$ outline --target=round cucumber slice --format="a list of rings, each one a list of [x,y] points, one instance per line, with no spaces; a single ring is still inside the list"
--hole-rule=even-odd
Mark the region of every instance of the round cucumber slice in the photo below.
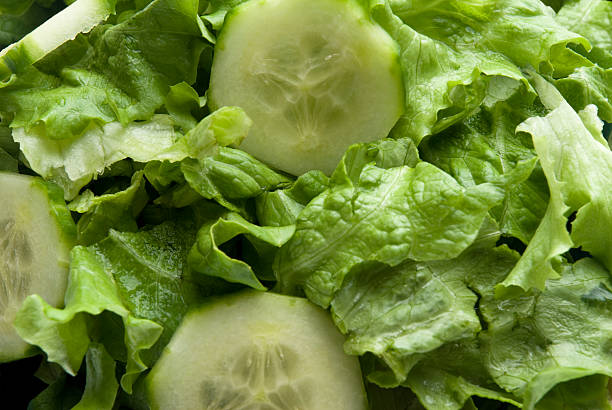
[[[297,175],[313,169],[331,173],[350,144],[385,138],[403,111],[404,95],[397,45],[383,29],[371,21],[365,9],[356,0],[250,0],[233,9],[227,16],[215,48],[209,93],[211,108],[229,105],[241,106],[254,122],[249,134],[240,147],[257,158],[278,169]]]
[[[356,357],[346,355],[342,349],[344,338],[335,327],[327,313],[304,299],[254,291],[247,291],[216,299],[186,316],[148,378],[149,397],[153,409],[186,409],[229,410],[241,409],[358,410],[367,408],[367,404],[359,364]]]
[[[15,360],[28,356],[36,351],[18,336],[13,324],[16,314],[25,298],[31,294],[38,294],[52,305],[58,306],[62,303],[66,287],[69,261],[69,253],[76,236],[76,229],[63,199],[63,192],[56,186],[45,182],[40,178],[8,173],[0,173],[0,363]]]

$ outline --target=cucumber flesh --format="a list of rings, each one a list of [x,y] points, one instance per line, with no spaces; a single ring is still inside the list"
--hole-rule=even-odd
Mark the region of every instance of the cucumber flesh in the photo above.
[[[46,183],[39,178],[16,174],[0,173],[0,363],[19,359],[34,353],[34,349],[19,337],[13,325],[16,314],[25,298],[31,294],[38,294],[51,305],[58,306],[62,303],[67,283],[69,253],[74,241],[75,228],[64,202],[62,190]]]
[[[335,327],[327,313],[304,299],[273,294],[268,292],[246,291],[217,299],[187,315],[149,376],[147,381],[150,400],[153,409],[240,409],[359,410],[367,407],[358,358],[344,354],[343,347],[344,338]]]
[[[227,16],[215,48],[209,93],[212,108],[228,105],[241,106],[255,123],[240,148],[278,169],[297,175],[315,168],[330,174],[347,148],[353,143],[385,138],[403,111],[404,95],[397,45],[384,30],[372,22],[363,7],[354,0],[250,0],[233,9]]]
[[[6,80],[13,74],[17,74],[49,53],[64,43],[75,38],[80,33],[88,32],[114,12],[116,0],[77,0],[38,27],[19,41],[7,47],[0,52],[0,80]]]

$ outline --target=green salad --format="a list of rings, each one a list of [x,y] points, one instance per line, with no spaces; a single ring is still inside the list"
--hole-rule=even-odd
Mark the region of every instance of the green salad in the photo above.
[[[612,149],[612,0],[0,0],[0,383],[6,408],[53,409],[260,409],[279,410],[612,409]]]

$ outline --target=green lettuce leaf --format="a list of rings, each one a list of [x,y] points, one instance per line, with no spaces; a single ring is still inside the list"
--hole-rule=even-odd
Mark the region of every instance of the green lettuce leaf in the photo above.
[[[12,118],[11,128],[25,128],[28,133],[36,129],[37,133],[52,139],[68,139],[80,136],[93,125],[101,126],[118,120],[124,126],[135,120],[149,120],[158,108],[163,106],[171,86],[184,81],[191,85],[195,80],[199,56],[204,46],[200,28],[201,23],[197,15],[198,0],[156,0],[117,24],[99,25],[90,32],[64,44],[48,55],[34,67],[28,67],[24,73],[13,78],[0,92],[0,111]]]
[[[554,19],[554,13],[537,0],[472,2],[464,0],[458,0],[441,2],[392,0],[388,3],[381,0],[373,2],[372,11],[375,20],[385,28],[398,43],[401,51],[400,57],[406,92],[406,111],[391,133],[396,136],[411,136],[418,145],[423,137],[436,133],[466,117],[484,101],[492,77],[502,77],[527,84],[519,68],[531,66],[544,73],[554,73],[557,77],[569,74],[577,67],[593,65],[591,61],[570,49],[568,45],[590,49],[590,44],[585,38],[569,31]]]
[[[64,188],[66,199],[72,199],[77,195],[79,190],[111,165],[126,158],[130,158],[138,162],[146,162],[154,160],[176,162],[188,157],[199,158],[216,153],[219,145],[227,145],[240,142],[246,135],[251,123],[245,113],[237,107],[224,107],[206,117],[185,135],[178,133],[170,116],[161,114],[154,115],[149,121],[137,122],[124,126],[117,122],[106,124],[101,128],[95,127],[91,128],[81,136],[73,139],[54,140],[36,132],[29,133],[23,128],[13,129],[13,137],[20,145],[30,167],[40,175],[57,183]]]
[[[599,117],[612,123],[612,35],[609,28],[612,23],[612,5],[609,1],[601,0],[574,0],[565,2],[555,19],[570,30],[580,34],[587,38],[593,47],[589,52],[583,54],[598,65],[591,67],[579,67],[566,78],[558,79],[555,84],[567,101],[576,111],[580,111],[590,104],[596,105],[599,110]]]
[[[140,373],[156,361],[189,307],[199,302],[200,298],[197,286],[188,279],[187,254],[195,239],[197,217],[192,214],[137,233],[122,233],[111,230],[107,239],[89,247],[78,246],[73,248],[69,282],[64,309],[56,309],[49,306],[37,295],[30,296],[24,303],[15,323],[20,335],[31,343],[40,347],[47,355],[49,361],[57,363],[69,374],[75,375],[86,353],[93,343],[101,343],[116,361],[125,363],[125,370],[121,377],[121,386],[126,392],[130,392]]]
[[[49,361],[60,364],[67,373],[75,375],[91,343],[88,327],[92,326],[93,317],[99,315],[104,311],[109,311],[120,317],[124,330],[124,341],[128,356],[126,372],[122,378],[122,386],[129,391],[133,382],[139,373],[147,368],[140,358],[140,351],[151,347],[158,339],[162,331],[161,326],[154,322],[134,316],[126,307],[120,297],[118,288],[114,280],[104,269],[100,261],[92,250],[78,246],[71,251],[72,259],[68,287],[66,293],[64,310],[52,307],[37,295],[31,295],[24,302],[15,320],[15,327],[22,338],[32,344],[40,347],[46,354]]]
[[[564,382],[598,374],[612,376],[611,353],[607,347],[611,342],[612,316],[609,309],[612,298],[612,285],[609,272],[591,258],[584,258],[572,265],[565,266],[558,280],[550,280],[543,291],[535,290],[517,298],[509,299],[497,299],[489,292],[483,295],[480,305],[481,312],[489,325],[482,337],[484,359],[489,372],[501,387],[524,399],[523,408],[532,409],[554,386]],[[589,382],[588,378],[577,383]]]
[[[569,104],[577,111],[582,110],[590,104],[597,106],[600,118],[612,123],[612,68],[603,69],[597,65],[592,67],[580,67],[567,77],[560,79],[554,81],[554,84],[561,93]]]
[[[296,223],[298,215],[311,200],[326,190],[329,185],[329,178],[323,173],[317,170],[313,170],[299,176],[296,180],[289,188],[263,192],[262,194],[255,198],[256,212],[258,222],[264,226],[274,226],[278,227],[292,225]]]
[[[489,0],[476,3],[466,0],[454,0],[437,3],[432,3],[425,0],[409,1],[401,0],[390,0],[392,10],[407,24],[420,33],[441,41],[456,50],[465,51],[475,49],[483,53],[489,52],[491,56],[503,56],[519,67],[532,67],[545,74],[553,73],[557,76],[567,75],[577,67],[593,64],[567,46],[581,46],[588,50],[592,47],[585,38],[566,28],[555,20],[555,14],[538,0]]]
[[[185,133],[196,126],[198,122],[196,118],[201,118],[200,113],[206,102],[205,98],[199,96],[197,91],[184,81],[170,87],[169,93],[166,99],[165,106],[168,112],[176,124],[181,127]]]
[[[574,246],[589,252],[609,269],[612,268],[612,258],[609,251],[611,245],[609,233],[612,228],[612,215],[608,205],[610,201],[607,188],[612,182],[612,153],[599,132],[598,137],[594,137],[591,130],[586,127],[581,117],[574,111],[553,86],[540,77],[535,77],[536,86],[544,103],[552,110],[546,117],[532,117],[518,127],[518,131],[531,134],[533,142],[549,186],[550,200],[546,214],[519,262],[505,281],[498,288],[498,292],[513,292],[519,288],[526,290],[533,287],[543,290],[546,279],[558,277],[562,254]],[[569,215],[576,211],[576,218],[571,224],[571,237],[566,228]]]
[[[171,220],[147,230],[143,230],[134,233],[111,231],[108,238],[89,248],[95,253],[106,273],[112,275],[119,295],[125,306],[134,316],[146,319],[163,326],[163,330],[155,345],[141,354],[144,363],[149,367],[156,361],[189,307],[200,301],[198,288],[189,277],[189,270],[187,264],[187,254],[195,240],[196,228],[195,217],[188,214],[175,220]]]
[[[243,151],[226,147],[220,149],[216,155],[200,159],[186,159],[181,162],[181,170],[186,181],[193,190],[205,198],[213,200],[231,211],[237,212],[248,218],[246,210],[246,200],[257,197],[265,192],[288,186],[291,181],[286,177],[274,171],[267,166]]]
[[[228,11],[247,0],[211,0],[207,1],[208,5],[202,16],[204,20],[211,24],[212,28],[217,31],[221,29],[226,15]]]
[[[459,410],[469,405],[471,397],[474,396],[504,402],[519,407],[521,406],[520,401],[515,397],[503,391],[497,386],[485,387],[466,378],[441,369],[434,364],[423,361],[416,366],[410,373],[404,385],[410,387],[427,409],[434,410],[438,409]],[[471,354],[466,354],[466,348],[455,349],[455,345],[449,348],[438,350],[435,354],[441,354],[447,361],[470,360],[477,364],[481,363],[479,349],[472,349]],[[471,370],[485,370],[471,364],[476,368]]]
[[[369,352],[379,357],[393,373],[393,377],[374,374],[370,376],[381,384],[388,386],[402,384],[415,365],[430,353],[446,344],[472,338],[482,329],[480,320],[474,308],[479,295],[475,282],[482,276],[494,276],[503,278],[511,269],[518,257],[508,249],[492,249],[499,232],[482,231],[478,241],[458,257],[453,259],[425,262],[407,261],[393,267],[376,262],[365,263],[352,269],[346,277],[331,303],[332,315],[336,324],[342,332],[347,334],[345,349],[349,354],[360,355]],[[437,378],[446,374],[434,369],[428,370],[422,369],[416,372],[434,372]],[[464,396],[462,403],[474,393]],[[413,376],[411,380],[417,380],[420,376]],[[432,388],[431,394],[437,391]]]
[[[355,183],[342,170],[342,163],[332,178],[344,183],[335,184],[308,204],[298,217],[295,236],[279,251],[274,265],[281,293],[296,293],[300,287],[312,301],[324,307],[328,305],[351,267],[361,262],[371,260],[395,266],[407,259],[426,261],[454,257],[467,248],[475,238],[488,210],[503,199],[503,190],[489,183],[467,188],[461,187],[452,177],[428,163],[419,163],[413,168],[405,165],[384,170],[373,164],[365,165]]]
[[[610,31],[610,25],[612,22],[612,5],[609,1],[601,0],[569,0],[564,2],[563,6],[559,11],[556,17],[556,20],[571,31],[579,34],[587,38],[593,47],[586,56],[594,62],[605,68],[612,68],[612,34]]]
[[[117,192],[96,196],[89,189],[83,192],[68,205],[71,211],[83,214],[77,222],[77,240],[79,244],[87,246],[104,239],[107,235],[110,229],[125,231],[137,231],[138,227],[135,219],[142,210],[148,200],[142,171],[137,171],[132,178],[131,184],[127,189]]]
[[[515,170],[522,163],[535,159],[536,155],[531,138],[527,135],[515,132],[516,127],[529,117],[546,113],[545,107],[533,103],[533,96],[525,91],[521,90],[504,101],[496,102],[490,106],[482,105],[476,113],[457,124],[450,127],[442,132],[423,141],[419,148],[423,159],[434,164],[450,174],[463,186],[471,186],[487,182],[494,183]],[[519,239],[526,244],[531,240],[546,210],[549,198],[547,183],[541,168],[537,167],[528,179],[506,189],[504,200],[501,204],[493,208],[491,212],[499,224],[503,233]]]
[[[106,350],[102,344],[91,343],[86,356],[86,369],[87,373],[85,390],[82,399],[71,409],[76,410],[112,410],[119,385],[115,376],[115,361]]]
[[[286,243],[293,234],[295,229],[294,225],[280,227],[270,226],[263,227],[252,224],[236,213],[228,212],[202,226],[197,235],[197,240],[189,254],[189,266],[196,272],[224,279],[229,282],[243,284],[259,290],[267,289],[260,281],[253,269],[254,267],[240,260],[231,258],[218,247],[239,235],[246,235],[254,247],[260,259],[273,260],[275,249]],[[271,280],[270,275],[264,275],[263,279]]]
[[[125,158],[132,158],[137,161],[144,162],[154,159],[163,152],[171,148],[181,137],[174,129],[174,125],[170,117],[163,115],[155,115],[150,121],[133,123],[125,127],[116,122],[108,124],[101,128],[94,127],[81,136],[74,139],[54,140],[35,132],[27,132],[22,128],[13,129],[13,138],[21,144],[21,149],[28,161],[29,166],[40,175],[57,183],[63,188],[67,199],[72,199],[77,195],[79,190],[99,174],[103,173],[106,167]]]

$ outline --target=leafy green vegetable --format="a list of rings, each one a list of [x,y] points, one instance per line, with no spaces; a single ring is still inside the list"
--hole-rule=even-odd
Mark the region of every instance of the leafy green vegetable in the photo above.
[[[93,252],[84,247],[74,247],[72,253],[72,262],[64,310],[53,308],[37,295],[27,298],[16,318],[15,324],[19,334],[28,342],[39,347],[47,354],[48,360],[60,364],[68,374],[75,375],[91,343],[87,327],[87,314],[98,315],[105,310],[112,312],[121,317],[125,331],[125,342],[128,349],[128,367],[123,379],[124,387],[129,389],[136,375],[146,368],[140,357],[140,350],[150,348],[160,336],[161,326],[151,321],[133,316],[121,301],[116,284],[103,268]]]
[[[548,282],[545,290],[519,298],[496,300],[492,297],[483,298],[481,309],[489,324],[484,340],[486,344],[484,348],[486,366],[497,383],[507,390],[524,397],[524,408],[531,409],[555,384],[595,374],[611,375],[609,352],[605,348],[610,342],[609,329],[611,317],[606,306],[610,285],[610,276],[607,270],[591,259],[582,259],[573,265],[565,267],[559,280]],[[528,363],[522,359],[526,353],[532,358]]]
[[[450,174],[465,187],[488,182],[495,182],[512,172],[523,162],[537,158],[531,139],[528,135],[515,132],[516,127],[527,118],[540,114],[545,114],[545,108],[533,102],[533,96],[515,90],[512,82],[503,81],[498,87],[501,91],[509,94],[509,98],[503,101],[496,102],[489,106],[484,105],[474,114],[462,122],[424,141],[420,147],[422,157]],[[504,234],[511,235],[526,244],[531,240],[545,212],[549,198],[545,176],[537,166],[529,178],[506,190],[503,202],[490,211],[498,222]],[[508,90],[504,87],[513,87]]]
[[[489,245],[484,248],[474,245],[456,258],[426,262],[408,261],[393,267],[379,263],[366,263],[354,267],[345,278],[341,288],[332,301],[332,314],[337,325],[348,336],[345,346],[346,352],[361,355],[368,351],[380,357],[393,372],[395,380],[389,384],[397,385],[404,380],[412,368],[428,353],[447,343],[458,341],[475,336],[481,329],[480,319],[474,309],[478,295],[474,282],[484,275],[503,275],[508,272],[516,261],[516,257],[511,251],[500,249],[491,249],[491,237],[494,243],[497,232],[484,230],[481,234],[477,243],[483,241]]]
[[[82,399],[72,408],[76,410],[101,409],[112,409],[114,404],[116,394],[119,386],[115,378],[115,363],[113,359],[101,344],[92,344],[89,348],[86,356],[87,378],[87,382]]]
[[[329,184],[329,178],[320,171],[310,171],[298,177],[291,187],[263,193],[256,198],[256,211],[258,222],[265,226],[281,226],[294,225],[298,216],[305,206],[315,197],[325,191]]]
[[[607,186],[612,178],[612,153],[600,133],[596,139],[577,113],[571,108],[554,87],[540,77],[536,77],[536,86],[544,102],[552,111],[545,117],[532,117],[519,126],[518,131],[527,132],[532,135],[535,148],[548,181],[551,197],[546,214],[518,264],[504,283],[504,287],[520,286],[524,291],[533,286],[543,290],[546,279],[558,277],[560,255],[569,250],[571,246],[581,247],[600,260],[608,269],[612,268],[612,260],[609,251],[609,238],[608,233],[612,218],[608,210]],[[566,230],[567,218],[571,212],[576,212],[576,220],[572,222],[572,235]],[[572,150],[563,149],[566,144],[573,146]],[[592,220],[597,220],[597,227],[592,224]]]
[[[275,270],[281,292],[296,292],[300,286],[310,299],[321,306],[327,307],[351,266],[367,260],[374,260],[394,266],[409,258],[417,260],[433,260],[458,255],[473,241],[489,209],[502,200],[503,192],[494,185],[484,184],[464,189],[451,177],[428,163],[419,163],[414,168],[403,166],[386,169],[370,164],[364,166],[355,182],[348,179],[334,185],[342,171],[335,174],[329,189],[310,202],[298,217],[295,234],[280,251],[275,262]]]
[[[131,184],[127,189],[114,193],[108,193],[96,197],[91,190],[86,190],[69,204],[69,209],[83,214],[77,224],[77,239],[80,245],[90,245],[103,239],[107,236],[109,229],[117,229],[123,231],[134,231],[138,229],[135,219],[145,205],[148,199],[144,184],[143,173],[140,171],[133,174]]]
[[[22,128],[15,128],[12,136],[19,143],[31,169],[56,182],[64,188],[67,200],[73,198],[81,188],[111,165],[126,158],[130,158],[138,162],[146,162],[155,160],[176,162],[188,157],[199,158],[215,153],[218,145],[228,145],[239,141],[246,135],[251,122],[239,108],[225,107],[207,116],[186,134],[182,135],[175,131],[174,124],[170,116],[159,114],[144,122],[135,122],[125,127],[117,122],[110,123],[101,128],[92,128],[76,139],[55,140],[36,133],[28,133]]]
[[[611,409],[609,387],[612,372],[612,236],[612,150],[612,2],[604,0],[350,0],[291,0],[315,22],[304,26],[299,13],[280,15],[281,0],[265,0],[256,7],[244,0],[26,0],[0,0],[0,47],[21,41],[0,54],[0,171],[39,176],[60,186],[72,215],[63,208],[60,189],[52,185],[63,226],[76,227],[77,243],[70,254],[69,281],[63,306],[54,307],[40,294],[29,295],[17,313],[15,331],[41,355],[37,377],[49,386],[30,393],[32,409],[151,408],[143,377],[167,348],[184,317],[210,298],[250,287],[259,291],[307,297],[343,333],[344,353],[358,357],[372,410]],[[353,47],[356,34],[341,11],[362,17],[379,49],[391,46],[397,83],[393,101],[404,112],[387,136],[369,134],[347,149],[337,163],[316,166],[331,153],[311,148],[307,162],[282,143],[256,139],[261,117],[247,113],[278,106],[264,126],[279,129],[291,107],[303,107],[305,125],[347,126],[328,147],[360,135],[385,115],[366,81],[348,81],[364,71],[370,51]],[[255,64],[230,65],[215,73],[222,55],[240,59],[249,53],[260,57]],[[253,98],[240,106],[220,106],[219,89]],[[241,28],[241,13],[252,7],[263,14]],[[9,386],[12,369],[1,364],[0,384]],[[233,385],[223,384],[221,397],[239,397]],[[232,29],[242,35],[230,50],[226,39]],[[288,175],[269,166],[283,163],[298,175]],[[244,80],[223,82],[235,68]],[[357,109],[350,104],[357,94],[367,96]],[[252,346],[270,346],[268,332]],[[254,77],[261,79],[252,93],[244,91]],[[261,328],[255,318],[239,329]],[[214,348],[224,350],[237,345],[229,340]],[[276,383],[266,370],[260,376]],[[354,119],[344,124],[342,114]]]
[[[260,195],[265,192],[284,187],[291,182],[288,178],[272,170],[264,164],[242,151],[225,147],[219,150],[218,154],[201,159],[187,159],[181,162],[181,170],[189,186],[202,197],[214,200],[231,211],[245,214],[246,200]]]
[[[189,259],[190,266],[194,271],[213,276],[219,277],[231,282],[244,284],[258,290],[265,290],[266,288],[259,280],[249,265],[243,261],[232,259],[221,250],[219,246],[239,235],[247,234],[254,247],[262,253],[258,256],[264,258],[271,250],[266,246],[279,247],[286,243],[293,234],[295,226],[291,225],[279,227],[260,227],[250,223],[237,214],[229,212],[222,215],[216,220],[204,224],[199,230],[196,242],[190,252]],[[270,280],[269,276],[263,278]]]

